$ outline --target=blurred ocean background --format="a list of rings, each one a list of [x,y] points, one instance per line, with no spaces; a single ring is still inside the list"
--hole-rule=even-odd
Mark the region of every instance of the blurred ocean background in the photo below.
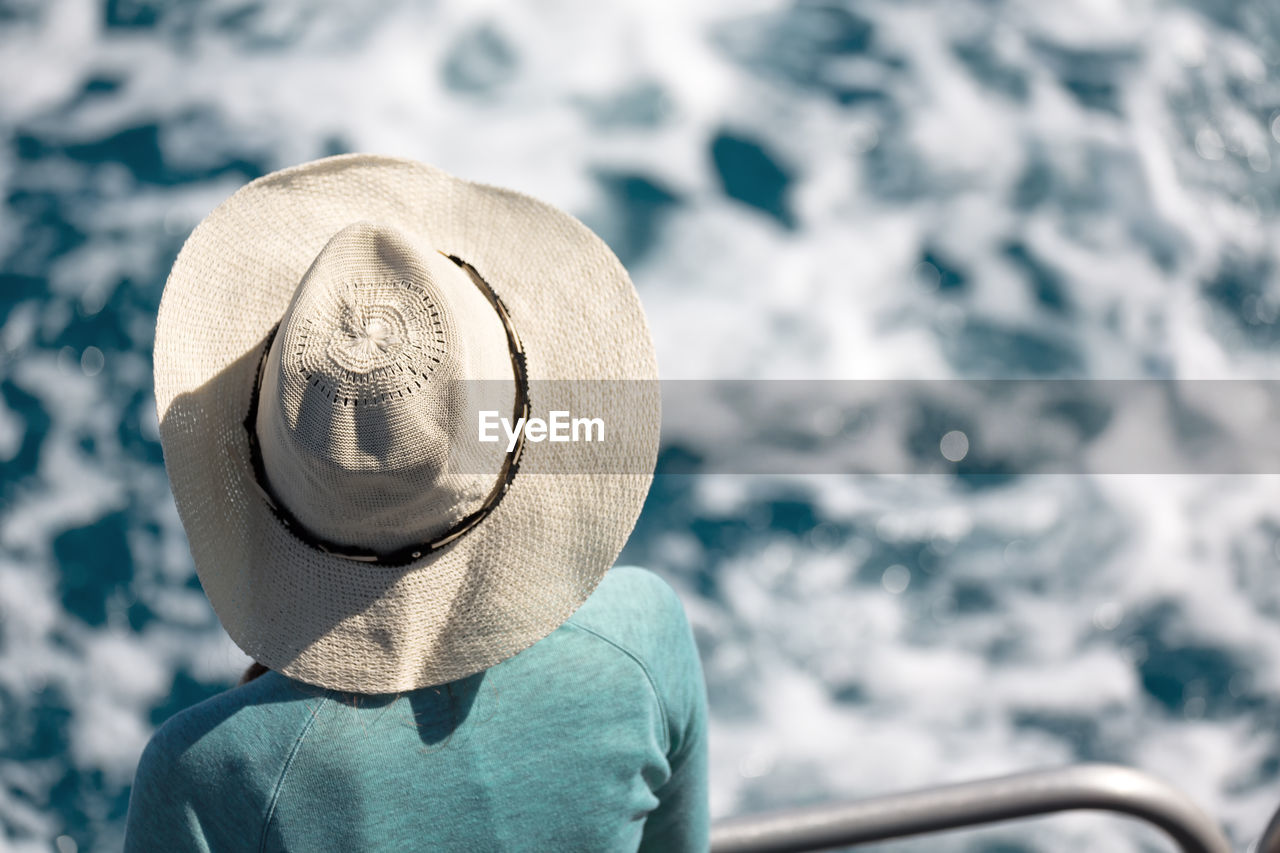
[[[414,157],[468,178],[514,187],[576,213],[608,241],[631,271],[648,312],[664,377],[677,379],[1280,378],[1280,6],[1270,0],[1139,0],[871,2],[340,2],[336,0],[0,0],[0,850],[58,852],[119,850],[132,772],[151,730],[171,714],[230,686],[247,660],[224,635],[198,585],[162,469],[149,361],[155,314],[168,268],[192,226],[243,183],[265,172],[331,153],[366,151]],[[735,476],[705,471],[669,446],[660,476],[623,561],[648,565],[678,588],[696,629],[711,692],[714,815],[860,796],[1082,760],[1122,761],[1177,784],[1224,822],[1242,850],[1280,802],[1280,481],[1274,476],[1027,475],[978,469],[937,476]],[[1112,817],[1068,816],[878,848],[916,851],[1167,850],[1155,832]],[[981,456],[981,412],[955,417],[923,411],[922,457],[939,454],[934,436],[961,429]],[[1186,431],[1155,417],[1142,425],[1151,440],[1177,449]],[[1103,441],[1110,423],[1082,410],[1077,428]]]

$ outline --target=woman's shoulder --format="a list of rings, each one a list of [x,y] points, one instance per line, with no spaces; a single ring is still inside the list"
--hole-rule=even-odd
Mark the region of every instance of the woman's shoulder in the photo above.
[[[610,569],[604,576],[597,588],[582,606],[577,614],[589,614],[610,610],[682,611],[679,596],[669,583],[652,571],[635,565],[618,565]]]
[[[568,621],[567,625],[590,633],[620,648],[643,662],[667,663],[680,658],[697,657],[691,631],[680,597],[670,584],[651,571],[636,566],[616,566],[610,570],[590,597]]]
[[[640,666],[654,691],[666,722],[668,748],[679,748],[690,736],[691,728],[705,713],[705,691],[698,649],[680,597],[670,584],[651,571],[631,566],[619,566],[610,570],[592,596],[566,623],[571,628],[590,635],[602,646],[606,645],[631,658]]]
[[[191,849],[194,831],[207,843],[201,849],[240,849],[242,840],[261,829],[260,822],[279,785],[291,751],[305,732],[317,706],[291,681],[270,671],[254,681],[220,693],[169,718],[152,735],[139,760],[130,795],[126,850]],[[196,816],[192,821],[175,819],[175,815]]]
[[[184,773],[223,770],[230,764],[251,770],[250,765],[238,760],[235,756],[252,754],[270,764],[274,752],[286,750],[313,714],[315,702],[299,684],[273,672],[269,672],[249,683],[232,688],[178,712],[159,726],[145,748],[139,768],[162,775],[180,766]]]

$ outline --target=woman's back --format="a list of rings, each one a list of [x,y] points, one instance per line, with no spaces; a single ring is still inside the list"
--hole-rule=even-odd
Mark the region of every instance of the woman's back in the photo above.
[[[390,696],[357,696],[318,689],[271,672],[169,719],[153,738],[140,764],[130,805],[127,850],[624,850],[701,850],[707,847],[706,698],[696,649],[677,596],[658,576],[636,568],[615,568],[567,623],[529,649],[483,672],[447,685]]]

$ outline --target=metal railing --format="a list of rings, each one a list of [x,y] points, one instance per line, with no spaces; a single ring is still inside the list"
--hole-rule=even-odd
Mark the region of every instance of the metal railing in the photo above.
[[[1072,810],[1102,810],[1137,818],[1162,829],[1183,853],[1231,853],[1230,843],[1216,822],[1180,791],[1151,776],[1128,767],[1104,764],[1085,764],[1056,769],[1030,772],[856,801],[732,818],[717,822],[712,828],[711,853],[798,853],[908,837]],[[1257,846],[1257,853],[1280,853],[1280,811]]]
[[[1280,807],[1271,817],[1267,826],[1254,849],[1255,853],[1280,853]]]

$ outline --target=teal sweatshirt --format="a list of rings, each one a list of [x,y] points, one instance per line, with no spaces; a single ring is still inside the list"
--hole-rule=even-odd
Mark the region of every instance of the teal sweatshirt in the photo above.
[[[569,621],[529,649],[478,674],[446,685],[393,695],[344,694],[304,684],[272,672],[181,712],[159,727],[140,758],[129,805],[125,851],[298,851],[615,851],[706,851],[709,843],[706,694],[696,647],[678,597],[659,577],[642,569],[616,566]]]

